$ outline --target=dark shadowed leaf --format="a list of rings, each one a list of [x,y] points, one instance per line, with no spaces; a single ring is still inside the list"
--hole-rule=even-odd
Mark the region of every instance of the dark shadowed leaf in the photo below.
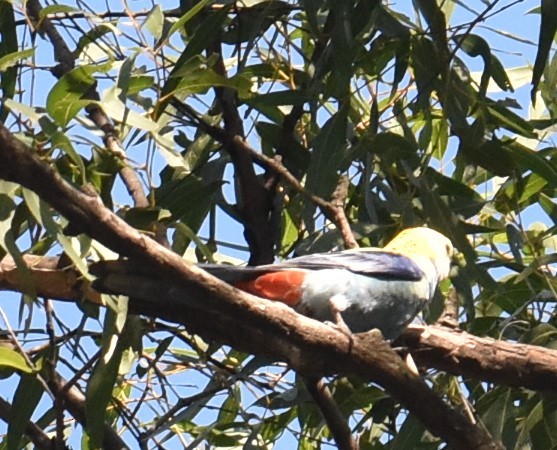
[[[557,0],[541,0],[541,23],[539,31],[538,46],[532,77],[532,83],[531,98],[533,103],[535,103],[536,94],[540,80],[547,63],[548,57],[557,29]]]
[[[20,443],[31,417],[37,407],[44,392],[43,385],[32,375],[25,375],[21,377],[13,398],[13,404],[10,416],[10,420],[8,425],[7,444],[7,450],[15,450],[20,448]]]
[[[336,186],[339,172],[342,168],[343,163],[345,159],[347,150],[347,110],[343,109],[334,115],[324,124],[319,133],[315,138],[312,144],[311,158],[307,173],[306,186],[310,191],[323,198],[328,200],[333,191]]]

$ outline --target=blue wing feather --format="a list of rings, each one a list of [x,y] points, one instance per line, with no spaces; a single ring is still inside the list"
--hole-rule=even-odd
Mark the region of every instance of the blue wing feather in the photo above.
[[[306,255],[288,260],[277,264],[266,266],[262,266],[259,268],[300,268],[314,270],[337,268],[343,268],[354,273],[370,276],[377,276],[414,281],[420,280],[423,276],[423,272],[415,262],[410,258],[401,254],[378,250],[360,250],[354,251],[349,251]]]
[[[410,258],[401,254],[378,250],[352,250],[340,252],[311,254],[298,257],[285,261],[269,265],[255,266],[239,266],[204,264],[200,264],[201,267],[221,279],[228,282],[250,279],[261,274],[283,269],[297,269],[318,270],[340,268],[361,275],[412,281],[418,281],[424,276],[423,272],[415,262]]]

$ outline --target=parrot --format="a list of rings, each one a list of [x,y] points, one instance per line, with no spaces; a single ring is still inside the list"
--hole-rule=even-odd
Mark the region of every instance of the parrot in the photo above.
[[[209,264],[199,265],[205,270],[239,289],[263,298],[284,303],[300,313],[315,319],[345,327],[352,333],[359,333],[378,328],[386,339],[392,340],[399,336],[409,324],[433,297],[438,283],[448,277],[454,248],[450,240],[441,233],[425,227],[417,227],[403,230],[383,248],[364,248],[327,253],[310,254],[273,264],[257,266],[240,266]]]

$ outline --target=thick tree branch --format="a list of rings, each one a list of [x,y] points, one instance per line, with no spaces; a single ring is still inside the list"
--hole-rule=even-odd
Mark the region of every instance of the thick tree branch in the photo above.
[[[56,396],[64,399],[64,405],[77,422],[84,427],[86,426],[85,401],[85,396],[77,386],[73,385],[68,388],[67,383],[61,376],[55,376],[47,382],[50,388]],[[110,450],[123,450],[130,449],[112,427],[107,424],[104,426],[103,449]]]
[[[457,329],[434,325],[425,327],[417,326],[412,326],[407,329],[402,338],[418,365],[437,369],[466,377],[508,386],[525,388],[540,391],[557,391],[557,351],[537,346],[507,342],[484,337],[475,336]]]
[[[36,291],[39,296],[55,299],[75,301],[81,299],[85,299],[93,303],[101,304],[101,295],[92,289],[88,284],[81,281],[79,274],[75,271],[70,269],[66,270],[60,267],[60,258],[56,257],[24,255],[23,258],[30,272],[35,285]],[[14,260],[9,256],[0,261],[0,290],[9,290],[21,292],[25,292],[24,281]]]
[[[0,124],[0,178],[18,183],[35,192],[67,218],[74,229],[87,234],[119,254],[130,258],[162,282],[154,285],[167,287],[166,293],[141,289],[148,277],[140,276],[132,286],[121,284],[124,274],[108,274],[99,280],[99,286],[106,290],[130,294],[132,312],[141,312],[184,324],[192,331],[206,338],[217,339],[240,349],[287,361],[302,374],[313,376],[340,373],[353,373],[382,386],[419,418],[430,431],[446,440],[455,449],[476,449],[500,448],[487,433],[444,402],[419,378],[410,373],[402,361],[382,338],[375,333],[356,334],[351,338],[323,324],[299,315],[286,306],[263,300],[237,290],[206,273],[132,228],[105,207],[96,195],[84,193],[71,186],[20,142],[15,139],[4,126]],[[123,291],[126,286],[139,294]]]
[[[411,325],[394,344],[406,346],[416,360],[422,367],[433,368],[482,381],[514,387],[521,387],[537,391],[557,391],[557,351],[543,347],[519,343],[512,343],[495,339],[475,336],[452,326],[434,325],[425,326]],[[71,302],[84,298],[94,303],[100,304],[100,294],[87,285],[80,283],[78,274],[72,269],[63,270],[57,268],[57,258],[26,255],[24,257],[36,286],[38,295]],[[130,292],[129,284],[134,283],[134,274],[128,262],[109,262],[99,266],[96,270],[107,271],[113,279],[106,283],[122,283],[121,290]],[[17,267],[12,258],[8,256],[0,261],[0,290],[24,291]],[[138,289],[145,289],[155,295],[156,290],[160,292],[161,281],[145,279]],[[194,291],[187,295],[195,302]],[[142,271],[137,271],[135,276],[143,278]],[[117,289],[120,284],[114,284],[112,288]],[[171,309],[180,308],[176,303]]]
[[[215,97],[222,112],[224,125],[223,133],[227,136],[222,145],[232,158],[237,189],[237,204],[244,228],[244,235],[249,246],[250,254],[249,265],[269,264],[275,260],[274,245],[275,228],[272,219],[273,199],[275,195],[275,185],[265,185],[256,174],[251,155],[243,147],[233,144],[237,139],[243,141],[245,137],[242,120],[238,112],[236,101],[236,92],[232,89],[224,87],[214,87]],[[215,69],[222,77],[227,77],[220,41],[217,37],[208,49],[208,53],[216,54],[218,58]]]

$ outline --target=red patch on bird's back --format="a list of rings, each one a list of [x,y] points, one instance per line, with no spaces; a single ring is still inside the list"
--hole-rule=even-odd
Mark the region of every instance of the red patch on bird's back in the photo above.
[[[290,306],[295,306],[300,301],[301,295],[301,286],[304,280],[306,273],[303,271],[285,270],[283,271],[271,272],[260,275],[252,280],[235,282],[234,286],[251,294],[271,300],[282,302]]]

